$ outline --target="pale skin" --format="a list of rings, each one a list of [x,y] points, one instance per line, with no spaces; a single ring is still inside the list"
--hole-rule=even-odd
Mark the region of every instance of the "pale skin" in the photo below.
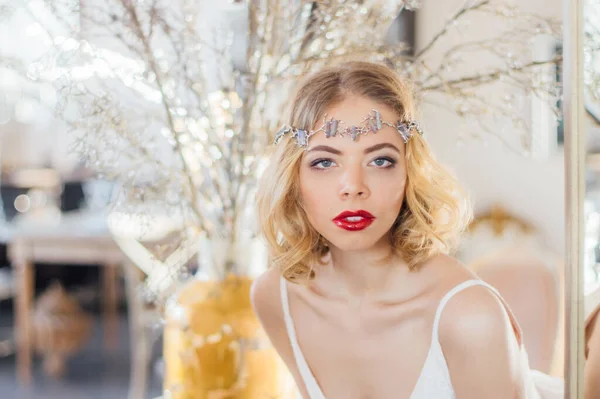
[[[456,260],[444,255],[435,256],[412,272],[402,260],[394,259],[384,266],[375,262],[390,252],[389,232],[403,202],[407,176],[404,143],[399,133],[389,126],[374,134],[364,135],[354,142],[348,137],[327,138],[321,133],[310,138],[309,147],[301,162],[299,181],[303,203],[311,225],[328,241],[330,251],[326,265],[315,265],[316,278],[306,285],[288,284],[290,307],[299,343],[308,364],[327,399],[409,398],[419,377],[431,343],[432,324],[439,301],[453,286],[476,277]],[[500,399],[524,397],[519,344],[508,316],[500,300],[487,288],[476,286],[462,291],[449,302],[441,316],[439,337],[457,399],[477,398]],[[251,294],[254,309],[271,341],[291,372],[304,398],[309,399],[304,383],[298,371],[284,323],[280,299],[279,270],[270,269],[255,281]],[[390,108],[366,98],[350,95],[327,110],[328,116],[356,125],[373,109],[379,110],[384,121],[395,122],[398,118]],[[348,232],[331,222],[341,211],[365,209],[376,217],[374,223],[364,230]]]
[[[589,337],[587,337],[586,348],[588,352],[584,372],[584,395],[585,399],[592,399],[600,397],[600,325],[598,316],[596,316],[592,322],[591,329],[591,333]]]

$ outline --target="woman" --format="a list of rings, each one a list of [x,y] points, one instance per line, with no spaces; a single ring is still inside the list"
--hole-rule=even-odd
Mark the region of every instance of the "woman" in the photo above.
[[[403,398],[430,399],[455,398],[538,398],[537,377],[529,369],[518,324],[500,296],[448,254],[471,216],[468,204],[455,179],[434,160],[416,121],[410,87],[387,67],[359,61],[323,69],[303,83],[293,101],[289,126],[284,126],[276,135],[277,146],[269,168],[262,179],[258,195],[259,220],[272,257],[272,267],[255,281],[251,294],[253,306],[269,338],[292,373],[304,399]]]
[[[584,349],[585,358],[584,377],[584,399],[594,399],[600,397],[600,319],[598,316],[600,313],[600,286],[588,295],[586,295],[584,303],[585,320],[584,327],[585,346]]]

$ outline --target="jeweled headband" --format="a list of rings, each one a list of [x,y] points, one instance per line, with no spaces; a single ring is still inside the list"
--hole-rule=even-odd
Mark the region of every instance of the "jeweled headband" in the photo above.
[[[324,116],[324,122],[322,126],[314,130],[299,129],[293,126],[285,125],[281,127],[275,136],[274,144],[276,144],[287,134],[291,134],[291,138],[296,140],[297,145],[306,149],[308,145],[309,138],[313,135],[319,132],[324,132],[327,138],[333,137],[337,135],[342,136],[350,136],[354,142],[360,134],[361,135],[372,133],[377,133],[385,125],[389,126],[397,130],[406,144],[414,134],[415,130],[419,135],[424,135],[418,123],[412,120],[406,121],[398,120],[395,124],[388,122],[382,120],[380,114],[377,110],[373,109],[366,118],[361,121],[361,126],[354,126],[343,127],[344,123],[340,120],[332,118],[328,119]]]

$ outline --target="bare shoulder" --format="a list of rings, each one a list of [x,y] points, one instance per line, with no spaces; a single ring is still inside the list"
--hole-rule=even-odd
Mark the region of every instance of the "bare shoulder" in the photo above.
[[[457,259],[445,254],[441,254],[433,257],[426,261],[422,266],[423,271],[430,274],[437,280],[443,281],[447,283],[447,285],[457,284],[467,280],[477,278],[475,274],[470,270],[461,262]],[[445,287],[439,287],[443,289]]]
[[[274,268],[270,268],[255,279],[251,287],[250,294],[251,303],[254,311],[264,328],[267,330],[273,327],[279,328],[283,322],[283,313],[281,309],[280,290],[280,274],[278,270]]]
[[[472,345],[479,343],[489,343],[493,337],[501,338],[505,331],[515,335],[507,311],[499,297],[487,287],[477,285],[466,288],[457,293],[447,302],[440,319],[440,340],[445,340],[455,343],[468,343]]]
[[[511,324],[507,311],[499,297],[487,287],[479,285],[475,285],[456,292],[449,300],[443,310],[440,321],[439,333],[441,342],[448,340],[454,343],[462,342],[475,344],[480,339],[489,342],[490,333],[497,334]],[[458,260],[446,255],[440,255],[430,260],[432,272],[440,276],[439,295],[446,294],[453,288],[466,281],[477,279],[479,278]]]
[[[254,311],[273,346],[287,366],[291,373],[303,398],[309,397],[301,376],[296,365],[293,350],[290,343],[284,319],[281,298],[280,280],[281,282],[280,272],[274,268],[270,268],[253,281],[250,293],[251,303]]]
[[[514,398],[523,395],[523,379],[525,371],[522,367],[520,346],[517,339],[517,326],[513,326],[505,306],[502,301],[495,293],[485,286],[475,285],[461,290],[449,299],[440,317],[438,335],[450,373],[453,386],[458,397]],[[476,277],[469,272],[465,273],[458,267],[447,278],[455,277],[457,281],[453,281],[453,286]]]

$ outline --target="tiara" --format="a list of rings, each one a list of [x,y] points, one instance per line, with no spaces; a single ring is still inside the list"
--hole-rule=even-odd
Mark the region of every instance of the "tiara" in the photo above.
[[[361,121],[361,126],[351,126],[343,127],[345,122],[332,118],[323,117],[323,125],[317,129],[313,130],[299,129],[295,127],[287,125],[283,125],[277,132],[274,141],[274,145],[278,144],[285,135],[291,134],[291,138],[296,140],[297,145],[306,149],[308,145],[309,138],[319,132],[324,132],[327,138],[333,137],[337,135],[342,136],[350,136],[354,142],[359,135],[372,133],[376,133],[386,125],[396,129],[401,136],[404,142],[407,143],[416,131],[420,136],[424,134],[418,123],[412,120],[405,121],[399,120],[394,124],[382,120],[380,114],[377,110],[373,109],[366,118]]]

